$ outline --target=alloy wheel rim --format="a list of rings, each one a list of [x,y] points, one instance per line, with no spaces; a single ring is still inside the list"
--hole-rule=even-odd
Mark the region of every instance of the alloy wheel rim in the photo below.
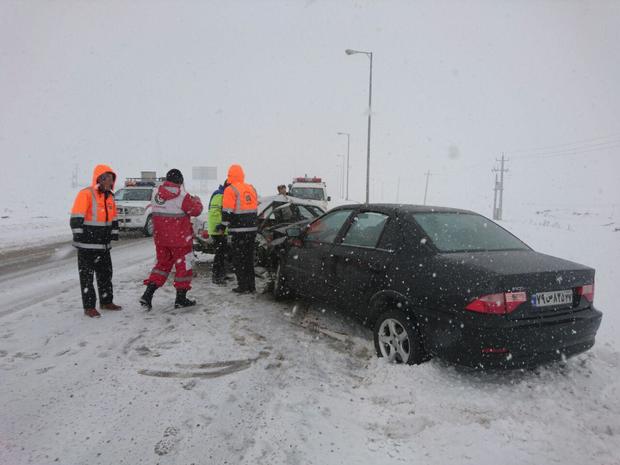
[[[403,325],[397,319],[388,318],[381,323],[378,336],[380,349],[382,356],[392,363],[404,363],[409,360],[410,348],[410,343],[409,336]]]

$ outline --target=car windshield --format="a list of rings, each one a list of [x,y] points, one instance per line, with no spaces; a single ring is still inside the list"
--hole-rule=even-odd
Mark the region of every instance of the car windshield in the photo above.
[[[297,208],[302,219],[310,219],[315,218],[323,214],[323,211],[317,207],[313,206],[305,205],[296,205]]]
[[[480,215],[454,212],[446,213],[418,213],[413,215],[415,220],[420,226],[437,249],[442,252],[463,252],[509,250],[529,250],[529,247],[517,238],[496,224]]]
[[[324,191],[322,188],[302,187],[294,187],[290,189],[289,195],[295,197],[304,199],[317,200],[324,200]]]
[[[122,189],[118,190],[115,194],[115,201],[150,201],[152,194],[152,189]]]

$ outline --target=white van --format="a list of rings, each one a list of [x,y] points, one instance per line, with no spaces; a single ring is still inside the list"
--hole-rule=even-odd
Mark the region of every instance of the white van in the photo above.
[[[117,208],[117,214],[120,228],[126,230],[142,230],[145,236],[152,236],[153,232],[153,227],[151,215],[151,202],[158,186],[163,182],[161,179],[155,180],[144,180],[140,178],[128,178],[125,183],[125,187],[120,189],[115,192],[115,200]]]
[[[328,210],[328,202],[331,201],[331,197],[327,195],[326,185],[321,178],[315,177],[295,177],[289,187],[288,195],[294,197],[308,201],[308,203],[318,205],[324,210]]]

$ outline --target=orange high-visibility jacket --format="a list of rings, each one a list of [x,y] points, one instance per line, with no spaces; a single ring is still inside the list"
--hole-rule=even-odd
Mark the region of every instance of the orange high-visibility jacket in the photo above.
[[[119,230],[116,207],[113,192],[102,192],[98,189],[97,180],[99,176],[107,172],[112,173],[116,181],[116,174],[108,165],[97,165],[94,170],[91,186],[83,189],[76,196],[71,213],[70,225],[73,233],[73,245],[78,248],[87,249],[110,249],[110,240],[118,240],[118,234]]]
[[[257,214],[258,200],[255,188],[250,184],[245,183],[245,177],[242,166],[234,164],[229,167],[227,181],[229,184],[224,190],[222,204],[222,224],[228,227],[228,233],[256,232],[257,228]]]

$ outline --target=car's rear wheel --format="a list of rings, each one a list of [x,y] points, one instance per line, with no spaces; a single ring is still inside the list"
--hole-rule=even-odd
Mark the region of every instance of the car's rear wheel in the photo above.
[[[151,237],[153,234],[153,224],[152,217],[150,214],[147,218],[145,225],[143,229],[143,232],[146,237]]]
[[[394,363],[417,364],[423,363],[429,358],[427,352],[424,347],[420,330],[416,325],[412,316],[405,313],[399,310],[390,310],[381,315],[375,324],[374,333],[374,339],[377,356],[386,358],[390,362]]]
[[[286,278],[283,273],[283,267],[281,261],[278,262],[276,269],[274,282],[273,287],[273,295],[276,300],[282,300],[293,296],[291,289],[287,286]]]

